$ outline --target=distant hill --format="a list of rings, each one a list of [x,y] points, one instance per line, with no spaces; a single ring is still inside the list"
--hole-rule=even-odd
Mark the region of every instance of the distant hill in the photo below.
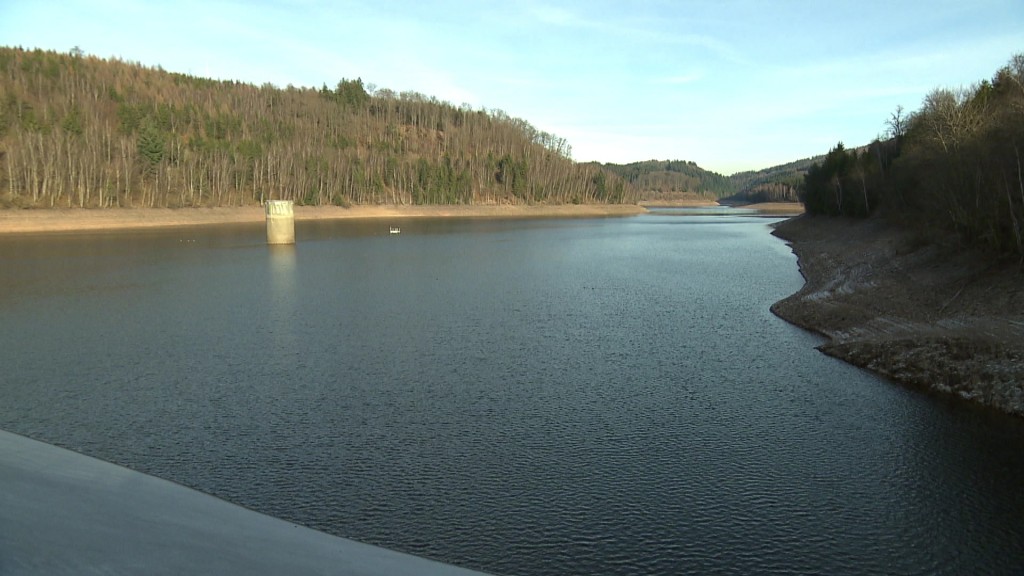
[[[755,171],[739,172],[728,177],[702,168],[692,161],[674,160],[652,160],[621,165],[615,164],[603,164],[604,168],[619,175],[629,184],[637,188],[637,197],[643,201],[712,200],[726,203],[742,204],[764,202],[798,202],[798,192],[803,183],[804,176],[813,164],[824,159],[821,155]]]
[[[723,197],[721,201],[725,203],[743,204],[765,202],[799,202],[798,192],[803,183],[805,175],[812,165],[822,160],[825,155],[821,155],[755,171],[746,171],[733,174],[729,178],[735,190],[732,194]]]
[[[692,161],[674,160],[650,160],[625,164],[602,164],[603,168],[623,178],[627,183],[636,188],[638,199],[645,201],[667,201],[697,199],[715,200],[720,197],[732,194],[735,190],[730,178],[702,168]]]
[[[415,92],[368,91],[360,79],[342,79],[332,88],[287,88],[206,79],[118,60],[106,60],[82,54],[0,47],[0,207],[222,206],[256,204],[268,199],[290,199],[305,205],[385,204],[616,203],[636,201],[634,190],[623,178],[598,166],[573,163],[568,142],[500,111],[459,107]]]

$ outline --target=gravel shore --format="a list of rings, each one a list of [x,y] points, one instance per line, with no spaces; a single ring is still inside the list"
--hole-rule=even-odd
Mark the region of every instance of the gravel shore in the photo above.
[[[820,351],[910,386],[1024,416],[1024,269],[1017,263],[999,262],[962,248],[930,242],[896,228],[877,218],[861,220],[803,216],[778,224],[774,235],[790,242],[807,283],[799,292],[773,305],[771,310],[783,319],[829,338]]]

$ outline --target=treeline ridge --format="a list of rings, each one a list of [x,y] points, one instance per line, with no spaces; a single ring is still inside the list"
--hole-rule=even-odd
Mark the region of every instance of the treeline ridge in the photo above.
[[[900,107],[889,117],[886,138],[877,140],[865,149],[849,150],[840,143],[807,172],[801,196],[808,213],[864,217],[877,213],[922,231],[946,231],[955,233],[964,243],[1002,254],[1012,254],[1024,260],[1024,84],[1024,54],[1017,54],[990,79],[962,89],[937,88],[927,95],[920,109],[907,115]]]
[[[211,80],[132,63],[89,56],[76,49],[68,53],[0,47],[0,206],[43,207],[102,207],[125,206],[167,207],[249,205],[272,199],[289,199],[305,205],[338,204],[618,203],[635,201],[633,189],[619,176],[595,166],[574,163],[567,141],[499,111],[457,106],[414,92],[368,91],[360,79],[343,79],[332,89],[295,88]]]

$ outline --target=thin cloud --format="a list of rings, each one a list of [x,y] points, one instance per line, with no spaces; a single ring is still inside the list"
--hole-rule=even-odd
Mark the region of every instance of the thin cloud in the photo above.
[[[696,34],[685,34],[676,36],[665,36],[663,42],[699,47],[707,50],[713,53],[722,59],[735,64],[747,65],[751,62],[737,49],[731,44],[712,36]]]
[[[593,27],[596,23],[589,22],[581,18],[572,12],[563,8],[546,5],[538,5],[531,8],[530,12],[534,18],[544,24],[571,27]]]
[[[666,85],[680,85],[693,83],[703,79],[703,73],[690,73],[680,75],[663,77],[654,79],[652,83]]]
[[[564,7],[545,4],[536,4],[528,10],[529,17],[534,21],[544,25],[579,29],[596,30],[644,45],[656,44],[699,47],[726,61],[738,64],[745,64],[749,62],[738,49],[730,43],[714,36],[704,34],[692,33],[667,32],[657,27],[660,22],[650,19],[645,20],[645,25],[636,25],[636,21],[622,20],[611,21],[590,19]]]

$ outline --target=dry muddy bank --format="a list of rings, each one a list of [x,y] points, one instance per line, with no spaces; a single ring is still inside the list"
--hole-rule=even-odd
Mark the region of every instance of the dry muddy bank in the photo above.
[[[825,353],[876,372],[901,383],[1024,416],[1024,271],[1017,263],[997,262],[958,247],[925,242],[876,218],[860,221],[834,218],[802,216],[779,224],[774,234],[790,242],[807,283],[799,292],[771,306],[774,313],[787,321],[822,334],[830,340],[819,348]]]
[[[32,209],[0,210],[0,234],[51,232],[73,232],[262,222],[265,217],[263,208],[259,206],[242,207],[188,208]],[[555,218],[631,216],[647,212],[642,206],[625,204],[561,205],[358,205],[345,208],[331,206],[315,207],[295,206],[295,220],[385,219],[396,220],[411,218]]]

